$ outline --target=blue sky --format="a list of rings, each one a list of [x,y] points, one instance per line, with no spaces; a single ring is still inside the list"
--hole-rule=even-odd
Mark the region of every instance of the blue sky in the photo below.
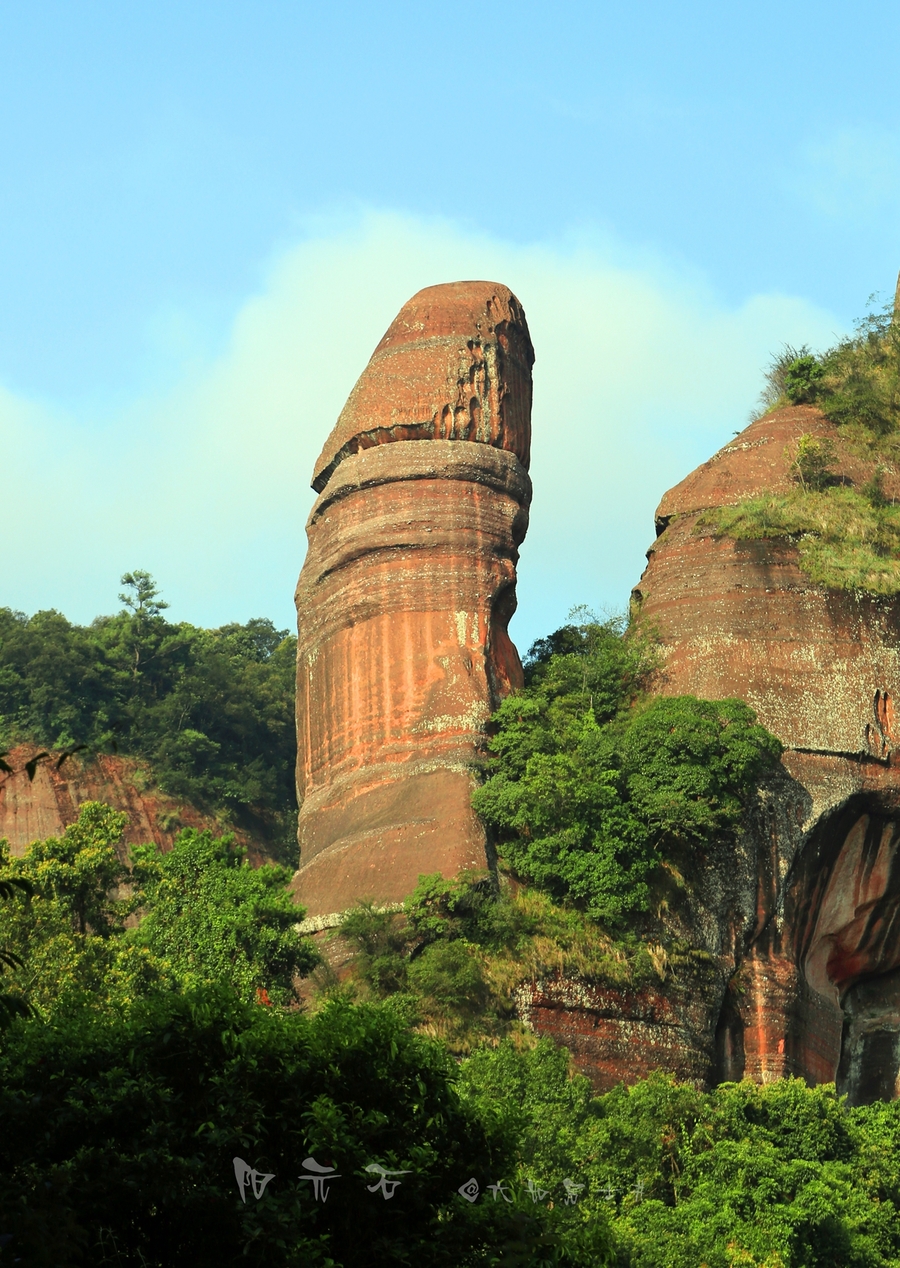
[[[620,608],[639,575],[660,494],[746,423],[768,356],[784,342],[826,344],[862,313],[870,291],[891,292],[900,264],[900,106],[895,89],[900,9],[878,1],[855,13],[839,4],[525,3],[476,7],[403,3],[52,3],[0,4],[0,422],[7,546],[0,564],[0,602],[28,612],[55,606],[81,622],[115,608],[120,572],[142,566],[155,573],[177,617],[208,625],[263,613],[290,625],[292,588],[302,560],[312,461],[374,345],[402,302],[420,286],[471,275],[508,282],[524,302],[536,345],[534,513],[520,568],[520,608],[512,630],[520,646],[563,621],[570,604]]]

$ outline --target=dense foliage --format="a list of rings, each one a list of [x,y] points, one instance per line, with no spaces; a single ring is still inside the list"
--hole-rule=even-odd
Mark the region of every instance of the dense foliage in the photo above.
[[[0,749],[22,740],[60,749],[79,744],[144,758],[163,791],[203,808],[226,810],[240,822],[261,820],[275,836],[290,837],[296,804],[293,777],[295,744],[293,711],[296,640],[264,618],[207,631],[185,623],[171,624],[152,578],[144,572],[124,576],[123,608],[117,615],[97,618],[90,626],[76,626],[55,610],[30,616],[0,608]]]
[[[15,996],[29,1003],[44,1019],[72,1015],[83,1009],[116,1011],[157,990],[184,991],[208,984],[226,985],[245,1001],[254,999],[257,991],[266,991],[274,1003],[293,1000],[295,977],[307,973],[319,959],[309,943],[293,928],[301,914],[287,892],[288,870],[275,866],[251,869],[229,836],[218,839],[191,829],[182,832],[167,855],[150,846],[135,850],[137,865],[132,875],[121,861],[124,815],[97,803],[86,803],[63,837],[34,842],[22,859],[7,860],[2,875],[23,882],[0,907],[0,947],[18,960],[6,976]]]
[[[565,1054],[544,1043],[525,1053],[504,1042],[497,1050],[480,1050],[461,1069],[462,1084],[485,1113],[500,1106],[511,1123],[526,1170],[551,1182],[568,1173],[585,1186],[583,1198],[603,1206],[611,1219],[621,1264],[641,1268],[893,1268],[900,1262],[900,1102],[850,1110],[830,1087],[810,1089],[799,1079],[764,1085],[727,1083],[706,1094],[659,1075],[594,1099],[585,1080],[569,1075]]]
[[[65,1268],[98,1263],[156,1268],[208,1268],[241,1264],[305,1268],[496,1264],[507,1250],[507,1263],[608,1264],[606,1222],[591,1233],[578,1210],[562,1222],[544,1207],[530,1212],[520,1203],[468,1202],[457,1190],[473,1178],[479,1188],[513,1175],[515,1140],[496,1116],[455,1093],[453,1064],[439,1045],[412,1036],[391,1008],[331,1003],[313,1017],[239,1004],[228,994],[208,991],[192,997],[158,996],[119,1019],[82,1015],[52,1027],[22,1026],[0,1057],[0,1171],[0,1228],[24,1263]],[[234,1159],[271,1178],[258,1198],[250,1181],[241,1200]],[[336,1172],[317,1202],[307,1159]],[[589,1240],[602,1253],[574,1261],[563,1249],[569,1227],[571,1243]],[[389,1200],[368,1166],[402,1173]]]
[[[26,1263],[67,1267],[97,1262],[150,1268],[247,1263],[375,1268],[385,1264],[683,1268],[895,1268],[900,1262],[900,1103],[849,1110],[830,1088],[808,1089],[800,1080],[723,1085],[708,1094],[660,1075],[598,1097],[569,1068],[568,1054],[549,1043],[487,1045],[456,1066],[440,1044],[410,1034],[399,1009],[332,999],[313,1017],[237,1003],[231,995],[209,990],[192,996],[157,995],[117,1017],[82,1012],[51,1025],[17,1022],[0,1054],[0,1234]],[[249,1183],[242,1202],[232,1166],[235,1157],[272,1179],[257,1200]],[[326,1202],[315,1202],[306,1158],[334,1169]],[[379,1192],[371,1163],[405,1174],[390,1201]]]
[[[575,900],[595,919],[618,922],[646,908],[653,869],[673,851],[701,848],[717,836],[733,834],[756,782],[781,754],[779,742],[756,723],[752,710],[738,699],[713,702],[688,697],[644,699],[641,695],[653,666],[652,648],[638,635],[624,633],[620,622],[585,619],[536,644],[529,659],[526,688],[507,697],[494,715],[487,782],[475,792],[474,806],[496,832],[500,857],[513,873],[559,897]]]
[[[711,530],[738,539],[784,538],[797,542],[800,566],[812,580],[827,587],[886,595],[900,594],[900,510],[883,494],[883,473],[895,469],[900,455],[900,323],[894,321],[893,304],[859,321],[854,334],[818,356],[806,348],[787,348],[772,363],[762,401],[766,409],[788,404],[814,404],[840,429],[844,445],[861,460],[875,463],[872,479],[855,488],[840,470],[833,445],[809,434],[799,437],[790,458],[797,488],[786,493],[765,494],[731,507],[716,508],[700,516],[698,532]]]

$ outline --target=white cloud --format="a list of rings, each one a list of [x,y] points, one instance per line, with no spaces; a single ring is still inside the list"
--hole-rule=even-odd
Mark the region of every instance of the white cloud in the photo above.
[[[173,391],[137,401],[96,426],[0,392],[0,435],[7,461],[4,495],[7,529],[0,601],[29,611],[54,605],[82,622],[114,608],[120,573],[140,566],[152,570],[173,605],[172,616],[210,625],[263,613],[289,625],[292,593],[305,548],[303,526],[313,496],[308,486],[314,459],[367,358],[402,303],[425,284],[480,276],[510,284],[525,305],[536,349],[532,523],[520,567],[520,609],[513,631],[521,646],[561,621],[572,603],[622,607],[639,576],[659,496],[744,425],[761,385],[760,369],[782,342],[827,344],[835,331],[834,319],[797,298],[756,295],[736,311],[724,308],[695,281],[664,271],[658,263],[623,265],[607,247],[572,244],[518,247],[443,224],[381,213],[330,233],[325,227],[273,260],[265,286],[236,315],[228,347],[217,361],[194,365]]]

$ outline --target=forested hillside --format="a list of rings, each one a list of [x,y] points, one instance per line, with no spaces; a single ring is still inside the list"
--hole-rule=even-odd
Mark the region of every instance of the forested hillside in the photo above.
[[[0,608],[0,750],[26,740],[56,751],[85,745],[85,752],[115,752],[144,759],[162,790],[203,810],[222,812],[231,822],[264,835],[286,859],[294,842],[296,803],[293,772],[295,747],[293,710],[296,638],[262,618],[209,630],[167,620],[167,606],[149,573],[138,571],[122,577],[121,609],[116,615],[96,618],[89,627],[76,625],[54,610],[30,616]]]

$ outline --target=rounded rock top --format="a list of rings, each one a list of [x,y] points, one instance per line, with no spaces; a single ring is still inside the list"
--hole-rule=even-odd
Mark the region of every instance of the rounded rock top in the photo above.
[[[527,469],[530,455],[531,373],[534,354],[522,305],[508,286],[488,281],[460,281],[423,288],[404,305],[384,335],[355,386],[315,465],[312,486],[321,493],[339,463],[350,455],[379,444],[422,439],[469,440],[513,451]]]

